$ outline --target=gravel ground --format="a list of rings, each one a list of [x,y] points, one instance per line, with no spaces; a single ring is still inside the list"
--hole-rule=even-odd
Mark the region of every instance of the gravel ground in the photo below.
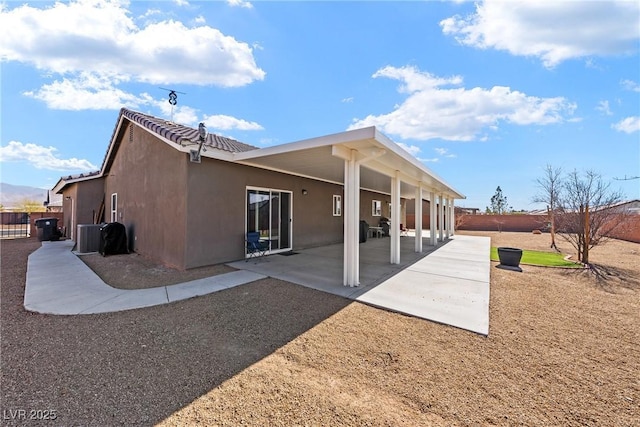
[[[597,275],[591,272],[523,266],[523,273],[491,268],[490,333],[488,337],[382,310],[281,281],[267,279],[206,296],[162,306],[117,313],[80,316],[54,316],[26,313],[22,307],[27,255],[40,245],[32,240],[2,241],[1,292],[1,388],[3,425],[391,425],[499,425],[640,426],[640,248],[638,244],[614,241],[593,250],[591,259],[598,264]],[[537,236],[524,233],[481,233],[492,237],[494,245],[534,249],[548,245],[548,235]],[[21,409],[36,416],[56,410],[56,421],[25,422],[11,417]]]
[[[234,271],[232,267],[222,264],[198,268],[182,271],[159,264],[135,253],[104,256],[97,254],[83,255],[79,258],[110,286],[121,289],[141,289],[175,284]]]

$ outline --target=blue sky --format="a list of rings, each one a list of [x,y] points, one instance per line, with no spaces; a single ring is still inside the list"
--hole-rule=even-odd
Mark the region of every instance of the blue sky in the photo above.
[[[209,131],[263,147],[374,125],[468,197],[457,205],[485,209],[498,185],[514,209],[534,209],[531,199],[537,191],[535,183],[548,163],[566,171],[594,169],[631,199],[640,197],[640,180],[619,181],[613,179],[640,175],[640,5],[637,1],[399,2],[247,2],[240,0],[218,2],[81,0],[69,2],[0,2],[1,125],[0,142],[1,181],[6,183],[51,188],[60,176],[100,169],[121,106],[196,127],[203,120]],[[182,92],[173,110],[164,87]]]

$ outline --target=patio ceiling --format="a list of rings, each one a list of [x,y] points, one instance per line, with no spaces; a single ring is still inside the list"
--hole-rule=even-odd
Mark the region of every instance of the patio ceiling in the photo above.
[[[233,161],[244,164],[295,175],[338,184],[344,184],[344,160],[339,155],[356,150],[361,158],[371,158],[362,162],[360,181],[361,188],[386,194],[391,192],[391,179],[398,170],[401,178],[401,197],[411,199],[415,197],[416,185],[421,184],[423,188],[456,199],[464,199],[463,195],[392,141],[372,127],[371,127],[270,147],[233,154]],[[428,192],[424,197],[428,199]]]

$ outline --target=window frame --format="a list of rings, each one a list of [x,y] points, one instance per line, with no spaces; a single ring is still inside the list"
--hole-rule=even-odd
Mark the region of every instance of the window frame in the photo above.
[[[112,193],[111,196],[111,203],[110,216],[111,222],[117,222],[118,218],[118,211],[117,207],[118,193]]]
[[[333,202],[332,204],[333,216],[341,216],[342,214],[342,206],[341,199],[342,199],[341,195],[333,195]]]
[[[382,202],[379,200],[372,200],[372,216],[375,217],[381,217],[382,215]]]

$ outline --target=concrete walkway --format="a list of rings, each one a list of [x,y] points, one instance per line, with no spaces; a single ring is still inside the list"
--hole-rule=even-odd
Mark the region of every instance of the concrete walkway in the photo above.
[[[486,237],[456,235],[449,240],[434,247],[428,245],[428,238],[424,236],[423,253],[415,254],[413,236],[401,237],[401,265],[389,265],[390,253],[389,238],[370,239],[360,245],[360,287],[343,287],[342,282],[342,244],[326,246],[301,251],[289,256],[276,255],[228,264],[236,268],[249,270],[269,276],[390,310],[430,320],[486,335],[489,330],[490,260],[490,239]]]
[[[113,288],[105,283],[71,251],[74,241],[61,241],[59,242],[43,242],[42,246],[29,256],[25,289],[24,306],[26,310],[42,313],[62,315],[89,314],[119,311],[164,304],[207,294],[258,280],[267,277],[258,273],[247,271],[237,271],[169,286],[136,290],[126,290]]]
[[[490,238],[457,235],[435,247],[427,245],[428,238],[424,237],[423,253],[414,253],[414,237],[401,237],[401,265],[390,265],[390,244],[388,238],[371,239],[360,245],[360,287],[342,287],[342,244],[319,247],[284,255],[276,254],[260,258],[230,263],[237,271],[179,284],[148,289],[132,290],[115,289],[106,284],[72,252],[73,241],[47,242],[29,256],[24,303],[26,309],[34,312],[66,315],[111,312],[153,306],[207,294],[268,277],[272,277],[390,310],[446,324],[485,335],[489,332],[490,250]]]

